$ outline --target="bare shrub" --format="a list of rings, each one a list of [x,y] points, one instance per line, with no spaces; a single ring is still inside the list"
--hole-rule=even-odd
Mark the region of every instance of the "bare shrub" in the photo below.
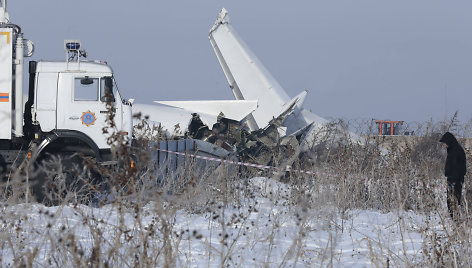
[[[424,133],[420,136],[379,137],[365,134],[373,132],[371,128],[355,137],[346,130],[359,129],[352,121],[338,120],[319,130],[311,150],[297,159],[277,159],[282,164],[278,171],[268,170],[258,171],[226,165],[208,165],[203,168],[192,157],[188,157],[180,169],[170,172],[163,166],[158,166],[152,156],[152,143],[163,138],[161,130],[142,124],[147,134],[140,136],[133,146],[118,146],[127,142],[117,131],[113,134],[114,152],[121,161],[118,165],[102,166],[86,159],[82,168],[76,167],[77,184],[67,184],[65,176],[70,170],[63,170],[60,159],[52,158],[50,164],[57,175],[55,196],[49,197],[58,201],[57,206],[48,209],[29,200],[28,171],[13,170],[2,186],[0,250],[12,261],[1,260],[18,266],[68,266],[115,267],[119,266],[168,267],[195,266],[195,259],[204,258],[207,266],[230,267],[250,262],[243,257],[253,248],[265,248],[260,253],[261,257],[252,261],[253,266],[338,266],[343,264],[339,252],[343,235],[352,236],[361,233],[357,215],[369,211],[393,215],[394,219],[387,232],[397,232],[401,243],[398,250],[379,229],[378,236],[365,234],[355,243],[363,244],[369,250],[364,254],[372,266],[387,267],[465,267],[471,263],[470,216],[470,178],[466,177],[464,200],[461,214],[456,222],[451,220],[445,206],[445,179],[442,174],[445,157],[444,149],[438,141],[445,124],[428,122],[417,126],[414,133]],[[411,232],[422,238],[422,248],[415,254],[411,253]],[[208,223],[203,229],[192,224],[192,217],[204,217]],[[100,173],[100,183],[90,184],[90,168]],[[316,248],[310,243],[318,232],[327,232],[327,239],[318,239]],[[44,227],[30,226],[31,217],[40,217]],[[284,226],[293,224],[291,235],[287,237]],[[466,147],[470,175],[471,151]],[[287,248],[280,245],[281,240],[289,241]],[[254,174],[275,179],[257,179]],[[292,166],[291,172],[285,172],[286,165]],[[310,174],[298,171],[301,169],[314,172]],[[456,129],[468,129],[457,124]],[[466,139],[459,139],[464,145]]]

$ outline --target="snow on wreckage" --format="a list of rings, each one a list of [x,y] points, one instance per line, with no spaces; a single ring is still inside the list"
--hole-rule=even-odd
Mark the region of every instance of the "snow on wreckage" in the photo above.
[[[183,133],[167,132],[167,135],[178,139],[187,138],[203,141],[214,145],[205,148],[220,147],[238,157],[242,161],[265,165],[290,165],[297,156],[310,150],[317,142],[317,138],[322,132],[328,121],[302,107],[308,93],[304,91],[291,99],[286,92],[239,36],[231,24],[228,11],[223,8],[209,33],[209,40],[234,96],[235,101],[155,101],[160,107],[137,104],[133,107],[144,114],[150,114],[150,120],[168,130],[175,126],[186,126]],[[164,108],[172,111],[183,113],[182,120],[176,125],[176,120],[161,119],[160,113]],[[169,142],[173,148],[181,150],[182,146],[178,147],[175,141],[167,141],[159,144],[159,148],[169,149]],[[194,149],[200,153],[212,155],[218,157],[225,157],[201,148]],[[159,158],[172,157],[168,152],[160,151]],[[359,140],[357,136],[351,133],[346,133],[355,139]],[[190,124],[187,118],[191,115]]]

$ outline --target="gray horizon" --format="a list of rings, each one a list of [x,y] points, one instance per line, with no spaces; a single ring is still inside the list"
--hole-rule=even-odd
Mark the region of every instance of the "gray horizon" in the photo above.
[[[366,118],[410,121],[443,120],[458,111],[460,121],[472,120],[472,106],[468,103],[472,96],[472,64],[470,26],[472,22],[472,3],[463,0],[452,3],[426,0],[389,2],[369,0],[312,1],[304,0],[292,2],[262,0],[256,2],[244,0],[235,2],[211,0],[197,3],[187,0],[171,2],[151,1],[98,1],[84,0],[76,3],[62,0],[44,1],[9,1],[8,6],[11,22],[22,27],[25,37],[35,42],[35,55],[25,60],[61,60],[65,58],[63,39],[80,39],[89,55],[89,59],[107,61],[113,68],[121,93],[127,98],[133,98],[140,103],[149,104],[156,100],[181,100],[234,99],[208,40],[208,32],[223,6],[229,11],[232,24],[239,34],[292,98],[304,89],[309,91],[304,107],[325,118]]]

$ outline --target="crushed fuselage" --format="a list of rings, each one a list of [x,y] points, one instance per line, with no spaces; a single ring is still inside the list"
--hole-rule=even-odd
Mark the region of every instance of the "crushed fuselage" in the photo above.
[[[266,127],[252,132],[247,128],[244,121],[237,121],[225,118],[223,114],[219,115],[216,123],[210,128],[202,122],[198,114],[194,113],[188,127],[188,130],[185,136],[189,138],[201,140],[214,144],[237,154],[240,160],[263,165],[275,165],[280,163],[280,159],[288,159],[293,157],[299,150],[299,136],[291,135],[282,137],[279,131],[285,118],[294,110],[289,108],[287,111],[276,118],[272,119]]]

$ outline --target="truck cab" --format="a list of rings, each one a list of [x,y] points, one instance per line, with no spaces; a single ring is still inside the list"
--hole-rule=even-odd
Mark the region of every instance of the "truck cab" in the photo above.
[[[111,133],[104,133],[104,128],[110,125],[107,119],[111,112],[115,114],[113,120],[117,130],[131,139],[132,126],[131,104],[122,97],[117,88],[112,69],[106,63],[83,61],[79,62],[39,61],[34,71],[34,102],[31,109],[32,125],[39,126],[41,133],[47,133],[53,131],[75,131],[89,137],[100,150],[109,149],[110,145],[107,139]]]
[[[64,45],[66,53],[66,61],[29,61],[29,77],[28,100],[23,104],[23,56],[31,56],[33,50],[31,42],[23,38],[20,27],[13,24],[0,24],[0,84],[0,166],[3,170],[17,160],[27,156],[34,162],[43,159],[46,154],[70,155],[78,152],[94,158],[99,162],[111,161],[113,141],[109,139],[112,134],[124,135],[125,140],[131,141],[133,129],[131,103],[123,98],[118,89],[111,67],[104,62],[85,60],[86,54],[78,40],[65,40]]]
[[[124,99],[118,90],[112,70],[105,62],[86,60],[86,52],[81,49],[81,42],[77,40],[67,40],[63,43],[66,54],[66,61],[29,61],[29,82],[27,102],[23,102],[23,80],[24,58],[33,55],[34,45],[30,40],[24,39],[21,27],[10,22],[6,7],[5,1],[0,0],[0,177],[6,181],[12,176],[21,180],[25,177],[27,181],[27,189],[31,189],[39,202],[54,197],[50,193],[55,192],[59,199],[64,192],[57,182],[62,181],[66,186],[82,188],[84,179],[88,179],[90,183],[97,182],[102,176],[92,169],[100,169],[98,165],[115,165],[119,157],[112,152],[115,145],[127,145],[131,142],[133,126],[131,102]]]

